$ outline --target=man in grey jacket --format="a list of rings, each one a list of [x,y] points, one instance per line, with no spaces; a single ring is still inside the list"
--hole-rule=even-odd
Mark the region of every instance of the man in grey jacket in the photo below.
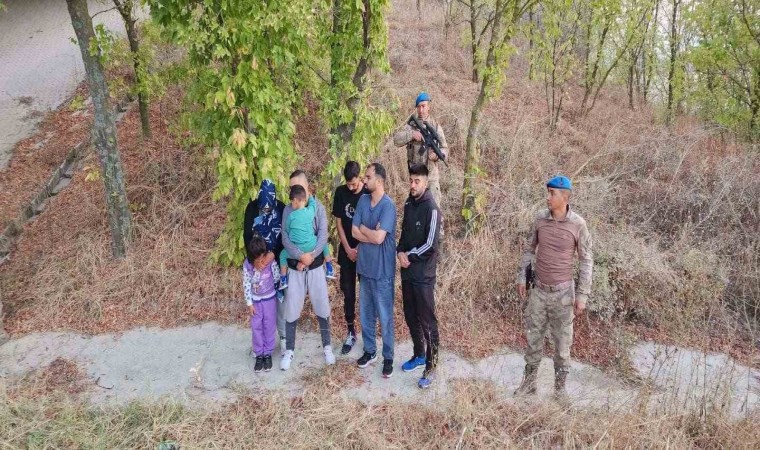
[[[288,204],[283,211],[282,243],[285,249],[292,259],[288,259],[289,272],[288,279],[288,285],[282,306],[286,323],[286,351],[282,358],[280,366],[282,370],[288,370],[294,356],[296,330],[298,321],[304,306],[305,296],[309,295],[313,310],[318,320],[326,364],[331,365],[335,363],[335,357],[331,347],[330,332],[330,308],[325,274],[323,250],[327,242],[328,236],[328,226],[326,209],[313,195],[310,200],[316,203],[316,211],[314,225],[314,231],[317,238],[317,243],[313,252],[303,252],[292,242],[285,226],[289,215],[294,210]],[[300,185],[309,193],[309,185],[305,172],[297,170],[290,175],[290,186]]]

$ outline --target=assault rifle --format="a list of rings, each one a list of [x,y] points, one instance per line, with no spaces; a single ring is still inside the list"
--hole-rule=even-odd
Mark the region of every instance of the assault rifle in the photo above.
[[[446,155],[440,150],[440,139],[435,129],[430,126],[427,122],[424,122],[414,115],[411,115],[408,121],[408,124],[417,129],[422,135],[423,139],[423,143],[420,149],[420,153],[424,152],[426,149],[431,150],[435,153],[439,160],[443,162],[448,167],[446,160]]]
[[[526,289],[532,289],[535,285],[535,273],[533,270],[533,264],[532,262],[526,266],[525,271],[526,285]]]

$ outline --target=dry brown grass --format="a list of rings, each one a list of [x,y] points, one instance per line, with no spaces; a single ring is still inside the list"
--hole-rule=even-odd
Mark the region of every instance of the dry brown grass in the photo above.
[[[75,396],[86,391],[90,383],[87,377],[74,362],[59,357],[54,360],[46,367],[33,372],[14,382],[8,390],[8,395],[11,399],[20,400],[29,400],[56,394],[66,394],[70,396]]]
[[[461,381],[452,386],[455,395],[432,408],[422,405],[411,405],[397,399],[369,406],[334,393],[331,378],[314,377],[298,397],[289,398],[281,394],[259,395],[243,398],[230,405],[211,409],[191,409],[172,403],[133,403],[124,407],[94,407],[68,396],[48,396],[32,400],[0,396],[0,442],[11,447],[21,446],[67,448],[95,447],[104,448],[154,448],[162,441],[174,441],[184,448],[352,448],[363,449],[392,448],[540,448],[557,447],[648,448],[653,447],[696,448],[758,448],[760,436],[756,431],[757,416],[734,421],[718,414],[702,415],[688,411],[648,414],[640,410],[588,409],[566,409],[552,403],[514,402],[505,399],[495,386],[487,382]]]

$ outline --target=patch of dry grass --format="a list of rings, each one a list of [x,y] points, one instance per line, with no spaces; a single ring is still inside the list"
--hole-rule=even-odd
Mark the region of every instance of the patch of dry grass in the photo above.
[[[162,441],[174,441],[184,448],[390,448],[482,448],[613,447],[617,448],[644,447],[757,448],[760,438],[756,431],[759,418],[755,415],[734,422],[719,414],[703,415],[690,411],[649,414],[641,410],[583,409],[563,408],[554,403],[514,402],[505,399],[496,387],[486,382],[462,381],[453,386],[454,396],[431,407],[392,400],[369,406],[334,393],[329,378],[317,377],[308,384],[300,396],[289,398],[281,394],[259,395],[243,398],[230,405],[212,409],[192,409],[172,403],[133,403],[125,407],[94,407],[68,396],[47,396],[33,400],[3,396],[0,406],[0,442],[11,447],[21,446],[67,448],[95,447],[104,448],[154,448]]]

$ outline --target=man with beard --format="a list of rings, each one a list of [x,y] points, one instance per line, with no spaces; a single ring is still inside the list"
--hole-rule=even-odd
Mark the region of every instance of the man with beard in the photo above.
[[[402,294],[404,314],[413,342],[414,355],[402,365],[402,371],[409,372],[424,367],[423,375],[418,382],[418,388],[427,389],[433,381],[438,358],[439,337],[434,298],[441,221],[440,212],[427,185],[428,170],[426,166],[421,164],[414,164],[409,168],[410,176],[410,195],[405,204],[400,241],[396,248],[402,282]]]
[[[369,194],[363,195],[358,201],[352,224],[352,234],[359,242],[358,248],[357,271],[360,277],[360,312],[364,349],[364,354],[357,362],[358,367],[364,368],[377,359],[376,346],[376,323],[379,317],[382,333],[383,377],[390,378],[393,372],[394,342],[394,325],[393,310],[395,267],[396,208],[389,196],[385,194],[386,170],[380,163],[372,163],[366,169],[364,181]]]

